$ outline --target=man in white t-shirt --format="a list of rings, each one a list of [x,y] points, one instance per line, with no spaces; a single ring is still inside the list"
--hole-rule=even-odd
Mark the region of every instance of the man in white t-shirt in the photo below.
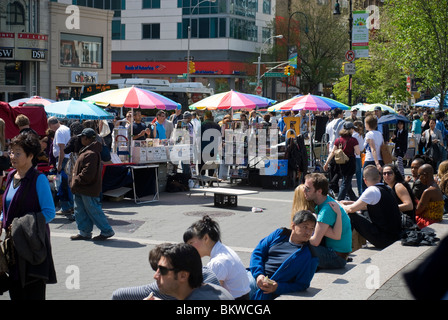
[[[61,175],[61,184],[60,189],[63,189],[61,197],[60,195],[61,211],[58,213],[69,214],[73,213],[74,204],[73,200],[73,196],[71,192],[68,184],[68,180],[67,173],[64,171],[67,163],[69,160],[70,154],[64,154],[64,149],[71,137],[70,129],[66,126],[61,124],[56,117],[51,117],[47,119],[48,127],[55,132],[53,143],[53,154],[57,160],[57,171],[58,175]]]
[[[364,168],[363,175],[367,187],[357,201],[339,201],[345,211],[350,217],[352,227],[362,236],[376,247],[380,248],[384,248],[396,241],[399,240],[401,232],[401,213],[398,207],[398,204],[389,187],[381,182],[381,177],[380,172],[374,165],[370,165]],[[356,213],[359,211],[367,211],[369,217]]]

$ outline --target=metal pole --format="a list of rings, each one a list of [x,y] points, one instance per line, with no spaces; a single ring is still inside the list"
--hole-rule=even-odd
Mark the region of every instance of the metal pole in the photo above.
[[[352,37],[353,23],[352,4],[352,0],[350,0],[349,3],[349,42],[350,50],[352,50]],[[348,105],[351,106],[352,106],[352,74],[349,74],[349,84],[348,101]]]
[[[260,73],[261,57],[263,48],[266,43],[272,39],[276,38],[280,38],[279,39],[283,38],[283,35],[275,35],[265,40],[260,49],[259,55],[257,61],[257,85],[260,85],[260,81],[261,77]]]

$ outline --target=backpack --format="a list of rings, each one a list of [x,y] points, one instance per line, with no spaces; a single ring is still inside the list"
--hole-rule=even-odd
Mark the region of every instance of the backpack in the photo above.
[[[345,164],[349,161],[349,157],[344,153],[343,149],[345,148],[346,144],[342,147],[342,145],[340,142],[339,145],[337,149],[335,150],[334,155],[336,164]]]

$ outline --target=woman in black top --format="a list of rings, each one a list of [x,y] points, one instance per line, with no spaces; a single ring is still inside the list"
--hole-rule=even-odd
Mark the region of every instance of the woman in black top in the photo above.
[[[414,195],[410,187],[407,182],[405,182],[403,177],[396,166],[391,164],[388,164],[383,167],[383,179],[385,183],[392,189],[392,192],[398,203],[399,208],[402,214],[407,215],[415,223],[415,218],[416,200]]]

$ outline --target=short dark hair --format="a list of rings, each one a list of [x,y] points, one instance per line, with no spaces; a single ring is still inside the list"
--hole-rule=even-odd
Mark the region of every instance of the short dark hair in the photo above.
[[[328,180],[323,173],[310,173],[305,176],[305,180],[311,180],[313,184],[313,187],[317,190],[322,190],[322,195],[327,195],[328,193],[329,185]]]
[[[189,272],[189,277],[188,282],[191,288],[195,288],[199,287],[203,284],[202,262],[201,258],[196,248],[191,245],[184,243],[180,243],[176,244],[165,244],[158,246],[159,254],[159,259],[163,256],[169,261],[176,273],[180,271],[185,271]]]
[[[185,243],[194,237],[201,239],[207,234],[210,238],[212,240],[216,242],[220,241],[221,237],[219,224],[207,215],[205,215],[202,219],[194,223],[184,232],[183,239]]]
[[[293,223],[296,225],[298,225],[304,222],[309,221],[316,223],[316,218],[312,212],[308,210],[300,210],[295,213],[293,219]]]
[[[22,148],[27,156],[32,155],[34,159],[41,151],[41,147],[39,138],[37,135],[28,133],[29,132],[23,132],[13,138],[10,143],[9,147],[12,148],[17,146]]]

